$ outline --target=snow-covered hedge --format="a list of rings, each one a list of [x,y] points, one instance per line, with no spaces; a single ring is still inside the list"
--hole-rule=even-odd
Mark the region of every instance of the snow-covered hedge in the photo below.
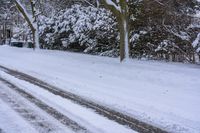
[[[141,58],[158,59],[171,61],[190,62],[195,62],[194,56],[200,56],[200,42],[197,37],[197,36],[200,31],[199,24],[199,18],[197,15],[193,18],[190,16],[194,16],[196,12],[200,12],[200,9],[196,9],[192,6],[198,7],[194,2],[185,0],[185,2],[181,2],[178,4],[169,3],[168,7],[174,7],[174,11],[164,9],[155,2],[146,1],[142,4],[135,4],[134,1],[130,7],[130,15],[131,15],[129,24],[130,32],[130,56],[136,58]],[[86,6],[77,4],[71,6],[64,10],[62,10],[49,18],[39,16],[40,40],[44,48],[54,49],[69,50],[105,56],[113,56],[115,57],[119,55],[119,33],[117,29],[117,24],[114,18],[108,10],[101,8],[96,8],[92,6]]]
[[[116,48],[116,45],[119,39],[118,38],[117,25],[115,21],[110,12],[102,8],[97,8],[89,6],[90,7],[86,7],[79,5],[73,5],[72,7],[61,11],[57,14],[51,18],[41,17],[39,23],[41,40],[40,40],[44,48],[59,49],[64,49],[75,50],[87,53],[98,54],[104,53],[106,56],[106,52],[111,56],[110,51]]]

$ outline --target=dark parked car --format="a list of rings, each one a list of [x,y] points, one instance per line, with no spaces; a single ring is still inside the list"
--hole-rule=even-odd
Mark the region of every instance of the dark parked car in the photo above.
[[[10,46],[17,47],[23,47],[24,45],[24,43],[23,42],[19,42],[15,41],[17,42],[12,42],[11,41]]]
[[[33,46],[34,46],[32,42],[27,42],[28,46],[28,48],[33,48]]]

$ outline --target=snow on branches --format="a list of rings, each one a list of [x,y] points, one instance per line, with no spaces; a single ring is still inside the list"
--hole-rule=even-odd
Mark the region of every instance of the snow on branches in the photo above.
[[[59,12],[51,18],[40,17],[39,22],[41,41],[45,46],[43,47],[51,48],[56,49],[54,48],[65,49],[76,48],[85,52],[86,53],[101,54],[99,53],[105,52],[112,49],[114,44],[117,44],[118,39],[117,38],[118,34],[115,21],[112,16],[110,12],[102,8],[98,8],[90,6],[86,7],[77,4]],[[113,42],[113,40],[116,41],[117,42]]]
[[[29,14],[23,5],[20,0],[16,0],[14,1],[15,3],[17,8],[24,18],[30,27],[33,35],[33,38],[34,48],[39,48],[39,40],[38,27],[35,14],[36,9],[35,8],[35,2],[34,0],[30,0],[31,6],[32,15]]]

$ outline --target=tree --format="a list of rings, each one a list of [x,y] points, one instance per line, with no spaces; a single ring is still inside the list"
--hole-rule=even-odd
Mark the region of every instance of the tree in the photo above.
[[[195,39],[200,30],[198,22],[200,22],[197,17],[195,22],[193,17],[199,9],[199,4],[194,0],[152,0],[143,0],[139,5],[139,10],[138,15],[135,6],[138,5],[137,3],[129,6],[130,10],[129,13],[134,16],[134,19],[129,22],[131,34],[131,43],[130,41],[131,50],[130,50],[132,57],[139,58],[159,59],[171,61],[185,62],[189,62],[193,63],[195,62],[194,58],[195,50],[191,44]]]
[[[129,36],[129,25],[128,23],[129,19],[129,15],[128,0],[101,0],[100,2],[106,6],[116,17],[118,24],[120,32],[120,61],[122,61],[127,58],[129,58],[129,43],[130,45]]]
[[[32,15],[30,16],[25,8],[19,0],[15,0],[15,3],[17,8],[27,22],[32,32],[33,38],[33,42],[34,48],[37,48],[41,47],[39,45],[39,40],[38,27],[36,19],[36,14],[37,16],[36,11],[35,4],[35,0],[30,0],[31,8]]]
[[[0,44],[2,40],[5,44],[6,41],[10,41],[11,40],[11,36],[12,32],[11,33],[12,26],[13,24],[11,20],[14,18],[12,17],[16,15],[13,7],[13,3],[11,1],[1,0],[0,3]]]

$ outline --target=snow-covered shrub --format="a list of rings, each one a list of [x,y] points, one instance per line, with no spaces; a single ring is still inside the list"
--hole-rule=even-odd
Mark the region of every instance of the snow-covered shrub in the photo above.
[[[192,43],[195,39],[200,31],[199,24],[199,19],[197,15],[194,14],[199,11],[200,3],[197,4],[196,0],[192,0],[188,1],[189,0],[176,1],[176,3],[168,3],[167,5],[165,0],[161,0],[160,2],[165,3],[166,7],[170,7],[170,9],[166,9],[161,6],[157,3],[150,0],[147,0],[142,2],[144,3],[138,8],[139,13],[137,15],[137,10],[130,11],[132,15],[133,13],[133,18],[130,22],[130,30],[132,31],[131,38],[131,56],[137,58],[142,58],[144,57],[154,59],[162,59],[171,61],[190,62],[194,62],[194,54],[198,53],[198,45],[192,46]],[[141,33],[141,31],[145,31],[145,34]]]
[[[177,3],[169,3],[165,5],[170,9],[165,9],[156,2],[152,2],[151,0],[141,1],[130,2],[130,19],[129,23],[130,33],[130,56],[136,58],[164,59],[164,60],[185,62],[186,61],[193,62],[194,58],[194,54],[200,55],[200,45],[192,45],[196,38],[198,33],[200,32],[199,19],[195,12],[200,12],[199,6],[193,1],[184,0]],[[108,10],[101,8],[97,8],[90,6],[76,4],[71,6],[63,6],[68,8],[60,11],[50,18],[42,17],[40,16],[39,22],[41,43],[44,48],[68,50],[74,50],[87,53],[98,54],[104,56],[119,56],[119,34],[115,20]],[[193,14],[196,17],[192,18]],[[161,1],[165,3],[164,0]]]
[[[91,6],[85,7],[81,5],[76,4],[71,7],[61,11],[52,18],[48,18],[42,17],[39,22],[40,28],[41,41],[44,47],[54,49],[66,49],[73,50],[82,51],[86,53],[99,54],[103,52],[109,51],[116,48],[118,40],[117,38],[118,34],[117,29],[117,25],[115,21],[110,12],[105,9],[101,8],[96,8]]]

